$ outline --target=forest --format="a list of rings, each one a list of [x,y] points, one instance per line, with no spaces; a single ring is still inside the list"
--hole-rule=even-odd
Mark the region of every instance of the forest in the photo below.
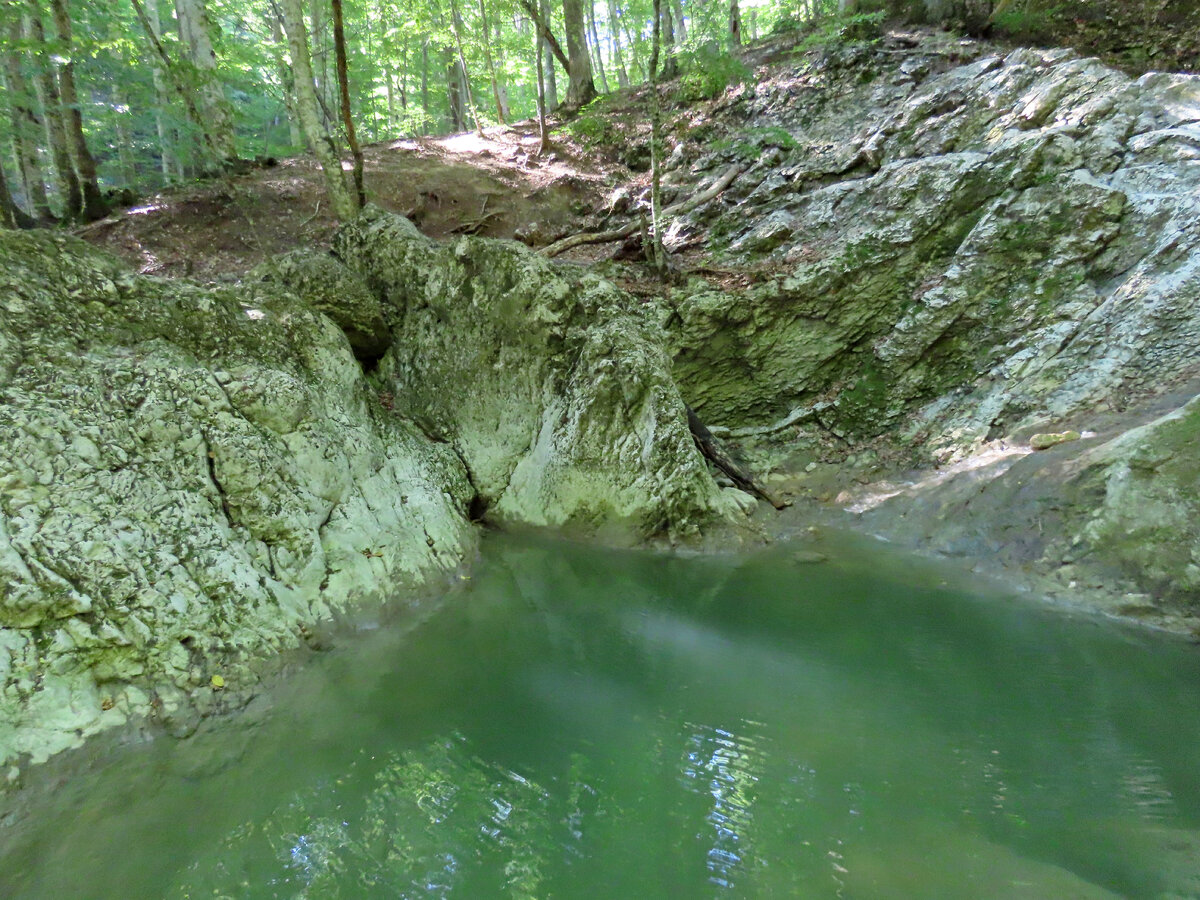
[[[312,149],[325,164],[365,143],[404,135],[449,133],[533,117],[543,97],[546,110],[583,107],[601,93],[643,82],[650,76],[653,7],[651,0],[568,0],[560,4],[544,0],[355,0],[305,3],[300,0],[179,0],[173,4],[147,0],[68,4],[70,0],[8,0],[0,11],[3,40],[3,175],[0,198],[9,225],[95,220],[124,198],[224,170],[240,160],[262,160]],[[738,67],[728,48],[798,17],[809,18],[830,12],[818,0],[752,5],[741,13],[737,2],[669,0],[661,5],[665,73],[684,65],[713,78]]]
[[[1149,4],[1125,0],[1051,5],[1042,0],[1015,0],[976,6],[965,0],[707,0],[321,0],[173,0],[117,0],[101,4],[64,0],[6,0],[0,8],[0,147],[0,215],[9,227],[96,220],[118,205],[163,187],[271,159],[311,151],[328,171],[337,159],[356,154],[358,144],[405,136],[455,133],[535,117],[539,112],[580,110],[598,96],[658,77],[691,79],[693,93],[707,96],[751,75],[736,53],[741,45],[766,35],[806,29],[811,42],[833,33],[851,34],[897,14],[1023,37],[1096,46],[1122,33],[1126,46],[1115,49],[1137,68],[1158,57],[1185,69],[1195,60],[1198,40],[1183,4]],[[654,22],[660,23],[661,61],[654,56]],[[340,175],[329,183],[342,196]]]

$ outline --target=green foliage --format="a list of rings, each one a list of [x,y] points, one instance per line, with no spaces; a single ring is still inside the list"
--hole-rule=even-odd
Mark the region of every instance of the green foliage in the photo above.
[[[833,17],[820,22],[815,29],[800,42],[797,48],[803,51],[822,48],[859,41],[877,41],[882,35],[882,27],[887,14],[882,11],[876,11]]]
[[[751,76],[751,71],[741,60],[710,42],[694,50],[683,53],[678,58],[682,71],[677,90],[676,98],[686,101],[695,101],[712,99],[724,92],[730,85],[743,82]]]
[[[576,116],[566,125],[565,130],[574,137],[586,145],[593,146],[615,144],[619,138],[610,116],[606,114],[606,101],[602,97],[594,100],[582,108]]]

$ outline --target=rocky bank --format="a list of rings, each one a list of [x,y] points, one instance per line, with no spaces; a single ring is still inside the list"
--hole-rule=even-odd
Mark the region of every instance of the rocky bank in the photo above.
[[[873,510],[858,526],[930,549],[973,557],[994,557],[1115,598],[1105,607],[1187,631],[1200,623],[1200,518],[1197,513],[1200,424],[1193,399],[1200,370],[1200,77],[1151,73],[1136,80],[1069,51],[1016,50],[1002,55],[986,43],[918,32],[829,48],[785,65],[771,81],[728,91],[700,136],[681,129],[671,182],[706,184],[737,163],[745,169],[727,193],[675,225],[676,240],[707,233],[721,265],[749,268],[752,283],[736,292],[693,278],[663,306],[679,384],[686,399],[784,490],[834,501],[856,514]],[[1035,435],[1075,429],[1085,440],[1044,451],[1058,466],[1021,458]]]
[[[215,289],[139,276],[76,240],[44,234],[0,234],[0,679],[0,760],[40,760],[108,727],[149,716],[178,731],[252,687],[263,660],[304,644],[320,621],[363,605],[410,594],[453,574],[472,554],[475,518],[647,536],[686,536],[713,522],[745,520],[740,505],[714,483],[693,443],[656,320],[599,277],[559,272],[521,246],[470,238],[446,247],[434,245],[404,219],[371,209],[339,236],[338,249],[349,266],[321,254],[289,256],[239,288]]]
[[[942,34],[910,34],[792,54],[679,123],[666,185],[681,199],[739,167],[731,188],[673,223],[672,242],[703,242],[707,265],[661,301],[625,294],[610,277],[551,262],[519,244],[474,238],[435,244],[405,219],[371,208],[339,232],[330,253],[306,249],[263,265],[242,285],[219,288],[138,276],[78,241],[48,234],[0,234],[0,760],[40,760],[108,727],[154,719],[177,731],[245,694],[280,652],[305,646],[323,619],[440,584],[471,558],[478,519],[504,526],[554,526],[628,540],[692,538],[718,527],[744,535],[751,500],[716,483],[689,434],[685,400],[777,490],[850,510],[865,528],[921,547],[1024,569],[1117,612],[1186,631],[1200,608],[1200,224],[1200,78],[1151,74],[1136,80],[1064,51],[1007,52]],[[1074,428],[1083,437],[1033,454],[1030,437]],[[740,288],[702,276],[729,270],[745,280]]]

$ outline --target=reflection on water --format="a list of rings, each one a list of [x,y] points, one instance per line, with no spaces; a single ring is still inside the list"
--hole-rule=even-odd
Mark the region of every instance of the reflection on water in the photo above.
[[[761,766],[755,747],[755,738],[748,732],[741,736],[718,727],[685,723],[686,745],[681,769],[685,788],[709,795],[711,808],[705,818],[712,829],[706,859],[710,883],[726,888],[734,888],[736,876],[745,856],[753,853],[752,831],[754,788]],[[744,722],[745,728],[762,728],[761,723]]]
[[[797,565],[785,546],[746,558],[684,559],[497,538],[468,589],[422,623],[349,638],[277,690],[268,714],[226,722],[195,739],[125,748],[94,772],[40,798],[37,811],[0,826],[0,896],[8,898],[198,898],[596,897],[1137,898],[1200,897],[1200,660],[1193,648],[946,584],[947,572],[857,544],[826,541],[827,564]]]

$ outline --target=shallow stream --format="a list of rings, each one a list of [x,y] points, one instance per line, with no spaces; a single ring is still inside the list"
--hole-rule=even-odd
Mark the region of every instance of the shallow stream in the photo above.
[[[0,832],[0,898],[471,898],[985,898],[1200,897],[1200,651],[1181,642],[1042,607],[866,543],[826,537],[818,549],[792,542],[749,556],[683,558],[515,538],[490,538],[473,578],[434,611],[345,637],[278,688],[258,712],[234,717],[187,741],[159,740],[105,754],[91,774],[72,778]]]

